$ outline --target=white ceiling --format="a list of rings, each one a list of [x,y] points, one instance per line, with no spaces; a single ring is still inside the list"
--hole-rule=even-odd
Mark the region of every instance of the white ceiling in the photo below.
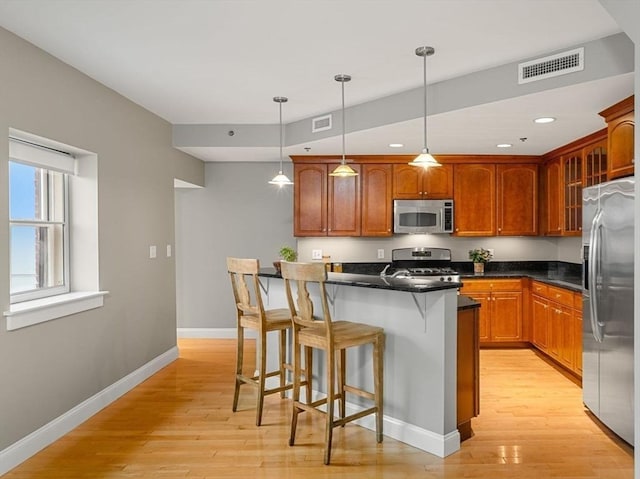
[[[340,109],[340,87],[332,78],[339,73],[350,73],[354,80],[344,86],[347,106],[363,103],[422,86],[422,60],[413,53],[417,46],[432,45],[437,53],[428,59],[429,83],[441,82],[486,69],[539,56],[621,32],[597,0],[92,0],[0,0],[0,25],[31,42],[173,124],[274,124],[278,119],[272,96],[290,97],[282,109],[285,124]],[[429,117],[429,145],[433,153],[486,153],[539,154],[605,126],[597,112],[634,92],[632,73]],[[352,154],[415,153],[422,147],[422,120],[418,119],[348,134],[347,151]],[[277,148],[217,147],[182,147],[193,155],[209,161],[257,161],[277,159]],[[310,154],[340,154],[340,137],[286,147],[285,154],[302,154],[310,147]],[[558,122],[540,128],[531,118],[542,114],[558,117]],[[495,144],[505,142],[515,144],[509,151],[496,151]],[[390,141],[402,141],[406,146],[398,151],[387,148]]]

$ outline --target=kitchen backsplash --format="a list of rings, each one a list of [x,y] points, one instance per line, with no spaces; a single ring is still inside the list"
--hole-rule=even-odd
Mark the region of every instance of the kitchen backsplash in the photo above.
[[[577,237],[496,237],[460,238],[447,235],[396,235],[390,238],[297,238],[297,248],[300,261],[311,261],[314,250],[320,250],[321,256],[330,256],[330,262],[391,262],[391,249],[420,246],[448,248],[452,250],[452,260],[459,262],[469,261],[468,250],[477,248],[493,249],[495,261],[561,261],[579,264],[581,260],[580,254],[581,238]],[[377,255],[382,250],[382,259]]]

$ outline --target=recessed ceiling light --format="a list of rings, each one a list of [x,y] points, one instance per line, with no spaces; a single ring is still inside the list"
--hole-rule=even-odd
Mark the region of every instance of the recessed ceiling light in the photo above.
[[[392,148],[400,148],[404,146],[404,144],[400,143],[390,143],[388,146]]]
[[[554,122],[556,119],[552,117],[541,117],[535,119],[534,122],[537,123],[541,124]]]
[[[499,148],[508,148],[512,147],[512,144],[507,143],[504,143],[500,144],[495,145]]]

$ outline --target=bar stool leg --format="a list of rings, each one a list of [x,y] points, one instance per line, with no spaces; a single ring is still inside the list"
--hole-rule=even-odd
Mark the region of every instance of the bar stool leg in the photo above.
[[[376,439],[379,444],[383,441],[383,367],[385,343],[385,335],[379,335],[373,346],[373,357],[374,379],[375,402],[376,408]]]
[[[305,365],[306,395],[306,403],[310,403],[313,401],[312,396],[312,388],[313,366],[313,349],[310,347],[304,346],[305,354]]]
[[[335,372],[336,368],[335,357],[335,352],[328,348],[326,352],[327,389],[326,419],[325,432],[325,443],[324,464],[329,466],[331,454],[334,414],[335,390]]]
[[[286,359],[286,330],[281,330],[279,334],[280,338],[279,353],[279,369],[280,387],[284,388],[286,381],[286,371],[285,367]],[[285,390],[283,389],[280,393],[280,396],[283,400],[285,397]]]
[[[300,410],[295,404],[300,400],[300,395],[301,355],[300,346],[297,341],[297,338],[294,337],[293,348],[293,361],[294,367],[293,376],[292,403],[292,413],[289,446],[293,446],[294,445],[297,426],[297,421]],[[293,336],[296,336],[295,331]]]
[[[264,400],[265,381],[266,371],[266,332],[261,331],[259,349],[260,347],[260,358],[258,384],[258,392],[256,418],[256,425],[260,427],[261,423]]]
[[[338,376],[338,393],[340,398],[339,401],[339,410],[340,418],[343,419],[345,418],[346,410],[346,397],[345,393],[344,386],[346,382],[346,349],[341,349],[338,353],[338,360],[337,364]],[[342,427],[346,426],[343,423]]]
[[[238,325],[237,330],[237,338],[236,361],[236,373],[235,382],[234,397],[233,402],[232,411],[236,412],[238,403],[240,387],[241,383],[240,376],[242,373],[243,360],[244,338],[244,328]]]

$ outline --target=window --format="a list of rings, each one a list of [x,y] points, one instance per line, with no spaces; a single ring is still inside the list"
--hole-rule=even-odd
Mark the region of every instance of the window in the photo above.
[[[10,247],[10,291],[12,303],[65,293],[69,291],[69,245],[68,200],[68,173],[69,165],[73,165],[73,159],[70,155],[42,146],[16,139],[10,139],[9,183]]]
[[[10,309],[4,312],[7,332],[101,307],[107,291],[101,291],[99,287],[98,210],[98,157],[96,153],[10,128],[8,168],[10,247]]]

